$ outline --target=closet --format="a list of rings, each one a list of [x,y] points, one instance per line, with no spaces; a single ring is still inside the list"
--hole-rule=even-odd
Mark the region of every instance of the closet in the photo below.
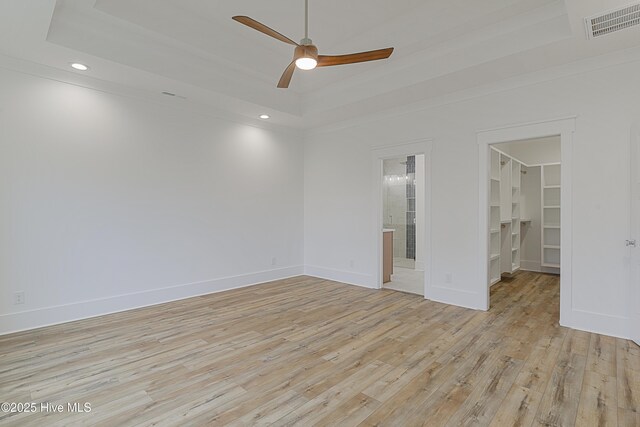
[[[491,285],[500,281],[503,276],[510,276],[520,269],[553,273],[559,273],[560,259],[560,164],[528,165],[513,157],[493,147],[490,152],[490,167],[489,246],[489,281]]]

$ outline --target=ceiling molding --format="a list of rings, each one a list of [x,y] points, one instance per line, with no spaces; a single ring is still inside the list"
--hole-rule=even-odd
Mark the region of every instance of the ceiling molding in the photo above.
[[[590,58],[512,78],[485,85],[451,93],[441,97],[428,99],[398,107],[339,121],[333,121],[328,124],[306,125],[306,135],[310,136],[330,133],[391,118],[428,110],[484,97],[525,87],[532,86],[552,81],[631,63],[640,62],[640,47],[636,47],[593,58]]]

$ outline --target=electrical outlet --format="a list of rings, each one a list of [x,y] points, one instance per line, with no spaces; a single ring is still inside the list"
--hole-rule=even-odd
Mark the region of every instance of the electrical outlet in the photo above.
[[[277,259],[276,257],[272,257],[271,264],[272,266],[276,266],[277,264]]]
[[[26,303],[25,302],[25,293],[23,292],[16,292],[14,295],[14,305],[18,305]]]
[[[445,283],[447,284],[451,284],[453,280],[452,277],[452,273],[446,273],[445,276]]]

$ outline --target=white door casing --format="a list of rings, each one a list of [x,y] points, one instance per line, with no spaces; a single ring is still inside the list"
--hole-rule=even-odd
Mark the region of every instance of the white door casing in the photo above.
[[[631,235],[627,245],[630,249],[631,266],[630,270],[629,297],[629,335],[632,340],[640,345],[640,123],[632,126],[631,133],[631,165],[630,169],[631,183],[631,199],[630,203],[631,211],[631,223],[630,225]]]

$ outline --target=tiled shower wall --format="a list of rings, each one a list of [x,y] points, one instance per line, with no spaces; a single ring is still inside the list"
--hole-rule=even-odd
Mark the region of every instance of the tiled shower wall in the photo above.
[[[407,211],[406,214],[406,259],[416,259],[416,226],[415,222],[416,214],[416,196],[415,173],[415,156],[408,156],[406,164],[406,174],[409,178],[406,184]]]
[[[416,259],[415,225],[416,209],[415,190],[415,156],[403,158],[385,160],[384,165],[384,227],[394,229],[394,258]]]

